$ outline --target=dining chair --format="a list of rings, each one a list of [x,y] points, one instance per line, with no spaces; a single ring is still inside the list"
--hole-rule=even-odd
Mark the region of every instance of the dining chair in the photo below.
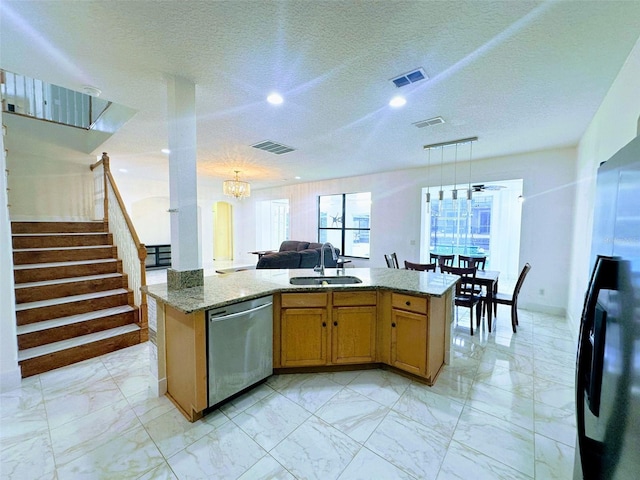
[[[435,272],[436,268],[436,263],[422,264],[409,262],[405,260],[404,262],[405,268],[408,270],[425,271],[430,271]]]
[[[486,262],[486,257],[481,257],[458,255],[458,267],[463,268],[467,268],[476,267],[477,269],[484,270]],[[482,293],[483,289],[481,285],[475,285],[473,290],[474,294],[478,295]],[[469,290],[471,286],[466,285],[462,287]]]
[[[455,289],[455,297],[454,302],[457,307],[466,307],[470,309],[470,334],[473,335],[473,311],[475,306],[476,312],[476,327],[480,325],[482,302],[482,296],[474,293],[477,268],[473,267],[466,268],[456,267],[452,267],[445,265],[440,265],[440,271],[443,273],[457,275],[461,277],[456,284]]]
[[[430,253],[430,262],[434,262],[435,261],[439,266],[444,265],[452,267],[455,256],[454,254],[449,255],[439,254]]]
[[[513,333],[516,333],[516,328],[519,323],[518,321],[517,304],[518,296],[523,283],[531,267],[530,263],[526,263],[521,271],[512,294],[507,294],[498,292],[493,294],[493,300],[494,304],[511,305],[511,321]],[[486,295],[482,297],[483,309],[483,316],[486,311],[487,305]]]
[[[486,256],[470,256],[458,255],[458,267],[468,268],[474,266],[481,270],[485,270],[486,260]]]
[[[392,268],[399,269],[399,265],[396,253],[395,252],[389,255],[385,254],[385,260],[388,268]]]

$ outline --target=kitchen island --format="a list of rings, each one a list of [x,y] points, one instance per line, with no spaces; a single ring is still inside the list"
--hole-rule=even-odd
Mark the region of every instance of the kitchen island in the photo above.
[[[167,395],[189,420],[196,421],[208,407],[207,336],[206,311],[268,296],[273,296],[273,335],[272,364],[275,373],[362,368],[391,368],[430,385],[434,383],[443,365],[450,362],[450,328],[453,308],[452,289],[458,277],[427,272],[392,269],[349,268],[325,270],[325,277],[356,276],[362,283],[348,284],[291,285],[291,278],[319,276],[311,270],[252,270],[205,278],[203,286],[170,291],[165,283],[143,287],[149,298],[150,337],[157,347],[157,367],[158,393]]]

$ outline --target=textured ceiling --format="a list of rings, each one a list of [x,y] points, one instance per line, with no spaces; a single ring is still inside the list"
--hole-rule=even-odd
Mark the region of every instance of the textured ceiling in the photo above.
[[[475,159],[576,144],[640,35],[640,1],[570,1],[548,2],[510,1],[143,1],[0,1],[0,67],[79,91],[84,84],[101,88],[103,98],[137,109],[138,113],[103,146],[116,166],[126,163],[130,173],[167,178],[167,159],[159,150],[167,145],[166,108],[166,76],[178,74],[196,83],[196,96],[199,173],[221,178],[230,177],[236,168],[255,188],[363,174],[424,165],[427,157],[421,146],[478,135],[473,155]],[[420,66],[430,79],[398,90],[389,79]],[[274,155],[248,147],[267,138],[297,149],[285,155]],[[418,129],[411,123],[441,115],[446,124]],[[406,96],[408,102],[401,110],[388,107],[388,100],[398,92]],[[264,100],[273,89],[282,93],[286,102],[275,108]]]

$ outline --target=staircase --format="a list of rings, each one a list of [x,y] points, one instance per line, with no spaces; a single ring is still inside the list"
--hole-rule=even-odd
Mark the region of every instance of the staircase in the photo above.
[[[122,262],[118,260],[115,246],[104,222],[12,222],[12,232],[18,347],[18,358],[23,377],[27,377],[140,343],[141,337],[138,319],[139,312],[133,301],[133,292],[127,288],[127,276],[122,273]]]

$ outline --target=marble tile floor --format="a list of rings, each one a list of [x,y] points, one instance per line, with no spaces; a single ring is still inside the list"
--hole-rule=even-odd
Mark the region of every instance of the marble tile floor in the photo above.
[[[471,338],[463,312],[454,331],[454,358],[432,388],[388,371],[370,370],[324,374],[299,374],[272,376],[266,382],[191,425],[165,397],[154,398],[148,389],[149,349],[146,343],[23,380],[20,388],[0,394],[0,479],[202,479],[436,479],[572,479],[575,432],[573,375],[575,335],[564,318],[522,311],[517,335],[511,333],[508,307],[499,307],[497,330],[489,334],[483,329]]]

